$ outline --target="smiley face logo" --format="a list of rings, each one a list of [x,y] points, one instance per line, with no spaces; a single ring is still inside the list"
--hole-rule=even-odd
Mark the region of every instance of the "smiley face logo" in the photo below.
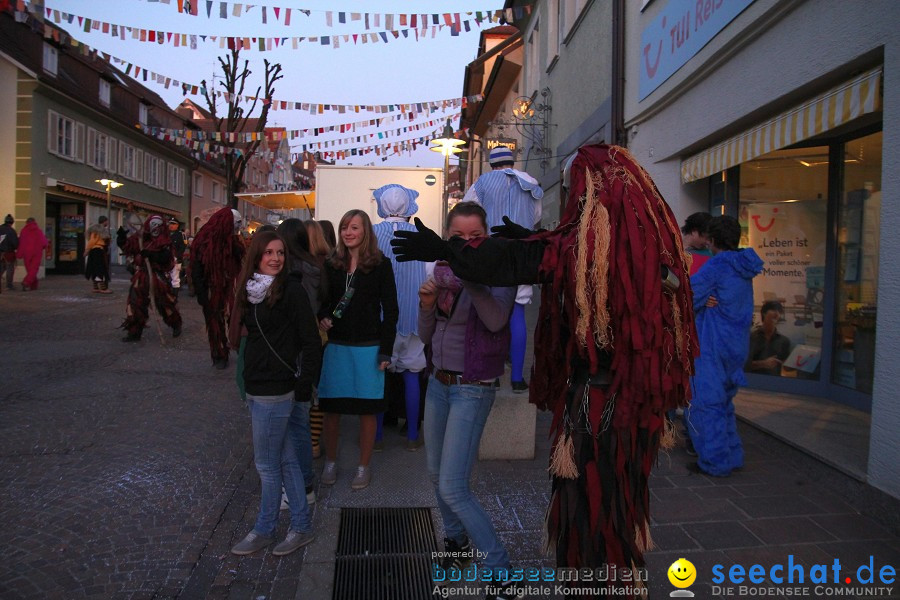
[[[697,572],[693,564],[689,561],[683,558],[678,558],[669,568],[667,572],[670,583],[677,588],[686,588],[693,584],[696,578]]]

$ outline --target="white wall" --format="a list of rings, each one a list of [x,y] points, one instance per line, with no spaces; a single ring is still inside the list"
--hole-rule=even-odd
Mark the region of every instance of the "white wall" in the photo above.
[[[804,2],[757,0],[666,82],[641,102],[637,101],[641,31],[666,3],[658,0],[640,14],[637,3],[628,3],[626,57],[627,84],[625,114],[632,152],[648,170],[680,220],[695,210],[706,209],[707,193],[704,183],[682,185],[680,179],[681,160],[849,78],[861,67],[876,64],[882,51],[884,55],[884,125],[882,193],[888,199],[900,197],[900,32],[900,3],[893,0],[808,0]],[[900,498],[900,435],[900,404],[888,391],[900,388],[900,369],[895,358],[900,354],[900,273],[900,237],[895,235],[900,225],[900,211],[896,201],[882,204],[878,324],[870,449],[869,483]]]

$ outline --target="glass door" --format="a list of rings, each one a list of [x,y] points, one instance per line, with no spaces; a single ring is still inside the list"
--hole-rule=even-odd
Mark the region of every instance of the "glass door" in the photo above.
[[[837,213],[837,261],[835,275],[835,335],[831,383],[866,394],[872,394],[876,327],[881,196],[882,146],[882,131],[843,143],[843,171],[840,202]]]

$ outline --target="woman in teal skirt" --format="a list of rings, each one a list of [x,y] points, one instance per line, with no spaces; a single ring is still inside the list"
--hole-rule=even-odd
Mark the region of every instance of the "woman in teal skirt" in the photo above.
[[[325,413],[324,427],[326,460],[320,482],[324,485],[333,485],[337,478],[337,453],[341,414],[354,414],[360,417],[359,447],[360,453],[358,468],[350,486],[354,489],[362,489],[368,486],[371,478],[369,463],[373,449],[377,425],[377,414],[387,410],[384,395],[384,372],[390,363],[399,312],[396,288],[391,262],[381,254],[368,214],[360,210],[351,210],[340,220],[337,247],[325,265],[324,284],[328,286],[328,296],[331,300],[319,310],[320,328],[329,333],[318,391],[320,406]]]

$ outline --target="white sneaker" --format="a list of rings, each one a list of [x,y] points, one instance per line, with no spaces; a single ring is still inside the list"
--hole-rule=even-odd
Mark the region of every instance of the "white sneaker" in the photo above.
[[[351,483],[351,488],[357,490],[364,489],[370,484],[371,476],[371,467],[359,465],[357,469],[357,473]]]
[[[307,501],[309,506],[313,506],[316,502],[316,494],[314,490],[312,490],[306,494]]]
[[[326,460],[324,465],[322,474],[320,478],[320,483],[323,485],[332,485],[336,482],[337,476],[337,467],[336,462]]]

